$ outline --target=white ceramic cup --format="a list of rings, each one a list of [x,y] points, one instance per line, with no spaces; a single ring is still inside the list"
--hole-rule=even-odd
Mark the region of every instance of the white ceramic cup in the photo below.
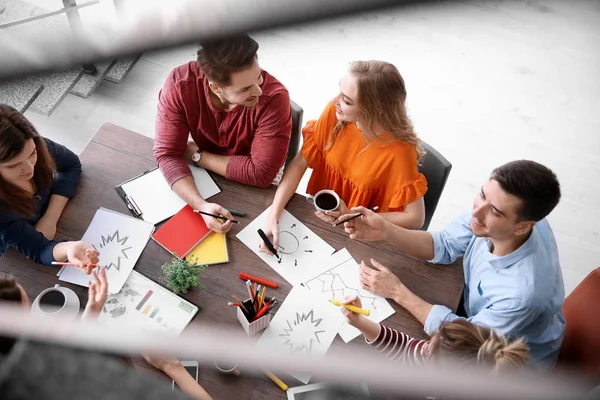
[[[318,192],[313,196],[307,196],[306,201],[313,205],[317,211],[324,213],[327,211],[335,211],[339,209],[340,203],[340,198],[334,190],[325,189]],[[332,208],[328,208],[320,201],[319,196],[324,195],[327,197],[332,196],[335,200],[335,206]],[[331,202],[331,206],[334,206],[333,202]]]
[[[239,376],[240,372],[237,367],[237,364],[233,365],[223,363],[222,362],[223,366],[221,366],[215,362],[214,364],[218,371],[223,374]]]
[[[78,315],[80,304],[78,296],[70,289],[56,284],[54,287],[46,289],[39,294],[32,304],[31,312],[34,314],[49,315],[58,314],[74,318]]]

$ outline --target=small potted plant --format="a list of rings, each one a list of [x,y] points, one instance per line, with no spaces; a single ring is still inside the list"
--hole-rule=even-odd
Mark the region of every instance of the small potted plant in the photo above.
[[[180,292],[187,293],[190,287],[199,287],[202,291],[206,288],[199,280],[199,274],[207,268],[207,265],[199,265],[194,262],[198,259],[194,257],[190,260],[178,257],[172,252],[172,260],[168,263],[164,264],[161,268],[166,275],[162,277],[162,281],[176,294]]]

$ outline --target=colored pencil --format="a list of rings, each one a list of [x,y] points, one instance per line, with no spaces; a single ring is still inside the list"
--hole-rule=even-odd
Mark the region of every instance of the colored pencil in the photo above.
[[[60,266],[76,266],[76,264],[75,263],[65,262],[53,262],[50,264]],[[83,265],[86,267],[90,266],[95,268],[101,266],[98,264],[90,264],[88,265]]]
[[[267,288],[263,287],[261,295],[261,303],[264,303],[264,301],[266,293],[266,289]]]
[[[342,304],[341,301],[337,300],[330,300],[331,303],[339,307],[342,306],[351,311],[360,314],[367,316],[370,316],[370,310],[368,310],[355,306],[347,304]]]
[[[245,281],[250,280],[261,284],[268,287],[274,288],[278,288],[278,283],[274,282],[261,278],[242,272],[239,273],[239,278]]]
[[[364,214],[358,213],[347,219],[343,221],[339,221],[331,226],[336,227],[344,223],[355,219],[363,215]],[[371,208],[371,211],[376,211],[378,208],[378,206],[374,206],[376,207]]]
[[[284,391],[286,391],[288,390],[288,386],[276,376],[272,373],[267,371],[265,371],[265,374],[278,386]]]
[[[270,307],[269,307],[272,301],[271,299],[270,301],[261,308],[252,320],[252,322],[259,319],[269,311]]]
[[[249,279],[246,283],[247,288],[250,298],[251,301],[255,300],[254,299],[253,294],[252,283]]]
[[[226,221],[230,221],[233,223],[238,223],[240,222],[234,219],[230,220],[227,218],[226,217],[213,214],[201,211],[202,210],[192,210],[195,212],[204,215],[210,216],[214,218]]]
[[[245,311],[248,316],[250,316],[250,314],[248,310],[244,305],[242,301],[240,301],[235,295],[231,296],[238,302],[241,308]]]

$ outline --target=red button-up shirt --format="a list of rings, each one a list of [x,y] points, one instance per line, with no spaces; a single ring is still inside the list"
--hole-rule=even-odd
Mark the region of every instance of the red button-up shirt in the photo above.
[[[154,154],[161,170],[170,185],[182,178],[192,174],[183,157],[190,135],[201,151],[230,156],[226,171],[226,177],[231,180],[259,187],[266,187],[270,185],[285,162],[291,134],[291,107],[288,91],[281,83],[267,72],[263,70],[262,94],[257,105],[251,108],[238,105],[230,110],[215,109],[210,101],[208,81],[195,61],[175,68],[169,75],[159,95],[154,144]]]

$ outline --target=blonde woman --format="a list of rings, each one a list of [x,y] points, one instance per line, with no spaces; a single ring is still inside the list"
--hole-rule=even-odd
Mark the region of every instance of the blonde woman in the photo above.
[[[521,338],[511,342],[501,334],[491,329],[474,324],[464,319],[457,319],[442,325],[429,341],[414,339],[403,333],[372,321],[343,307],[342,311],[348,323],[361,331],[367,343],[373,346],[388,357],[408,365],[422,365],[434,359],[450,358],[456,362],[480,365],[490,369],[492,373],[496,373],[524,366],[529,360],[528,347]],[[361,307],[360,299],[355,295],[344,299],[342,303]]]
[[[302,177],[308,168],[313,169],[307,190],[311,196],[324,189],[332,189],[339,195],[341,202],[338,210],[325,213],[316,212],[316,216],[330,224],[351,208],[359,205],[370,208],[377,206],[380,214],[392,223],[406,228],[417,229],[422,226],[425,214],[423,196],[427,189],[426,179],[418,170],[418,162],[424,152],[409,120],[405,106],[406,92],[403,78],[395,66],[384,61],[358,61],[352,63],[348,71],[340,81],[340,91],[327,106],[318,121],[310,121],[303,130],[304,143],[302,149],[287,168],[274,198],[273,205],[264,230],[277,248],[279,235],[277,222],[287,203],[295,192]],[[261,242],[261,250],[268,251],[265,247]]]

